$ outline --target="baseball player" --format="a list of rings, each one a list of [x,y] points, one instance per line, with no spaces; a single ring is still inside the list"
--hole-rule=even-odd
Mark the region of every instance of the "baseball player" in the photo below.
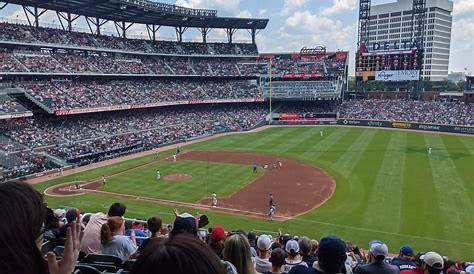
[[[173,156],[173,162],[176,162],[177,157],[176,154],[173,154],[172,158]]]
[[[180,146],[177,146],[177,149],[176,154],[178,154],[179,155],[181,151]]]
[[[268,168],[268,164],[264,164],[263,169],[267,169]]]
[[[217,207],[217,197],[216,193],[212,193],[211,198],[211,206],[213,207]]]
[[[63,167],[60,167],[59,170],[59,175],[62,176],[63,176]]]
[[[268,214],[270,218],[270,220],[273,220],[274,217],[276,212],[276,205],[273,198],[273,196],[270,192],[269,197],[269,212]]]
[[[282,162],[280,161],[276,162],[278,163],[278,166],[281,170],[282,166]]]
[[[156,173],[156,179],[159,180],[161,179],[161,175],[159,169]]]
[[[257,167],[257,166],[254,162],[253,167],[253,173],[257,173],[258,172]]]
[[[428,154],[431,155],[432,153],[432,147],[428,147]]]
[[[104,187],[106,184],[106,179],[104,175],[102,177],[102,183]]]
[[[321,129],[320,134],[320,136],[323,137],[324,135],[324,133]]]

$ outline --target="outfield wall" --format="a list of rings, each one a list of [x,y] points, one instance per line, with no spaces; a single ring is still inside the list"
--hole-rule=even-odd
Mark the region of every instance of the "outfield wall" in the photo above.
[[[349,119],[339,119],[336,123],[339,125],[360,126],[373,127],[392,128],[399,129],[418,130],[436,132],[443,132],[463,134],[469,134],[474,135],[474,127],[466,126],[442,125],[437,124],[419,123],[414,122],[394,121],[367,120]]]
[[[283,125],[334,125],[357,126],[365,127],[384,128],[404,129],[409,130],[417,130],[433,132],[441,132],[461,134],[465,134],[474,135],[474,127],[468,126],[441,125],[437,124],[422,123],[399,121],[389,121],[373,120],[351,119],[341,119],[329,121],[327,120],[303,120],[274,120],[272,124]]]

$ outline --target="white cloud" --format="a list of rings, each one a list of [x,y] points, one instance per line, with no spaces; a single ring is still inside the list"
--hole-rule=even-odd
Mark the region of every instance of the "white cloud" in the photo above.
[[[281,12],[281,15],[285,16],[290,14],[290,13],[298,10],[305,6],[307,4],[308,0],[284,0],[283,8]]]
[[[469,17],[453,21],[452,40],[451,44],[450,65],[450,70],[459,71],[463,70],[464,68],[468,68],[468,71],[474,72],[474,55],[471,53],[474,52],[474,44],[472,38],[474,35],[474,17]]]
[[[330,15],[340,13],[349,10],[356,10],[358,1],[356,0],[333,0],[333,2],[332,6],[325,8],[322,10],[322,14],[326,15]]]
[[[456,0],[454,3],[454,9],[453,13],[455,16],[461,14],[465,14],[470,12],[474,12],[474,1],[472,0]]]
[[[263,16],[269,11],[266,9],[263,9],[259,10],[258,14],[260,15],[258,16]]]

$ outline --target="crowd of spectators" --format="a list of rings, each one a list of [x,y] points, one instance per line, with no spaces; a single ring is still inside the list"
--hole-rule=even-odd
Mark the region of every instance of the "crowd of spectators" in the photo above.
[[[178,75],[211,76],[217,77],[236,76],[254,77],[268,74],[268,68],[269,64],[267,60],[244,57],[239,58],[205,57],[154,56],[87,52],[73,51],[75,52],[59,51],[52,52],[44,51],[33,51],[19,48],[14,50],[3,50],[0,54],[1,65],[0,72],[64,73],[72,74],[77,73],[152,75]],[[316,77],[339,76],[344,74],[344,66],[340,66],[340,62],[335,59],[307,60],[292,59],[288,57],[282,58],[274,58],[272,64],[272,75],[277,76],[285,76],[297,74],[304,74]]]
[[[53,28],[33,27],[18,24],[0,23],[0,40],[32,43],[57,44],[72,46],[118,50],[130,52],[165,54],[200,55],[257,55],[258,51],[255,44],[245,43],[235,43],[231,44],[225,43],[207,43],[187,42],[181,43],[170,41],[155,41],[140,39],[124,39],[117,37],[105,35],[94,35],[89,33],[77,32],[71,32]]]
[[[28,112],[28,110],[16,100],[8,95],[6,94],[0,94],[0,116],[4,114],[16,114],[21,113]]]
[[[38,116],[16,120],[0,124],[0,129],[3,134],[0,143],[0,151],[29,150],[36,148],[41,148],[51,155],[75,165],[81,165],[99,161],[171,143],[185,141],[202,136],[211,135],[218,132],[238,131],[247,130],[254,127],[264,120],[266,110],[262,104],[241,105],[211,105],[176,107],[169,107],[157,109],[147,109],[135,111],[125,111],[117,113],[94,114],[82,115],[76,119],[46,116]],[[39,170],[21,167],[24,171],[22,175],[35,173]],[[0,157],[7,162],[13,155],[8,154]],[[38,165],[33,160],[32,165]],[[39,167],[40,172],[45,168]],[[12,169],[13,164],[7,168]],[[7,178],[13,178],[11,174]]]
[[[381,120],[396,121],[402,121],[426,123],[454,125],[474,126],[474,105],[460,102],[438,101],[423,101],[401,100],[369,99],[371,100],[358,100],[346,101],[341,104],[338,109],[341,118]]]
[[[60,274],[79,273],[89,273],[94,269],[98,273],[121,273],[144,274],[159,272],[174,274],[325,274],[333,273],[362,274],[474,274],[474,263],[454,261],[433,251],[417,253],[412,247],[405,245],[399,248],[398,254],[390,255],[387,243],[377,240],[371,240],[365,249],[337,236],[326,236],[318,240],[281,233],[256,235],[253,231],[227,230],[222,226],[214,224],[206,215],[174,212],[174,221],[167,226],[159,216],[153,216],[146,221],[126,219],[127,206],[121,203],[112,204],[107,213],[81,213],[80,208],[54,209],[46,207],[41,194],[27,184],[10,182],[0,185],[0,218],[9,220],[8,225],[0,226],[0,244],[4,247],[1,251],[4,273]],[[40,251],[36,243],[44,243]],[[47,262],[42,259],[47,256]]]
[[[261,97],[258,86],[255,81],[242,80],[220,80],[210,81],[198,80],[194,81],[188,79],[184,80],[175,79],[171,80],[116,80],[102,81],[82,80],[72,81],[68,80],[23,82],[21,85],[25,90],[27,94],[31,95],[36,101],[53,110],[68,109],[94,108],[138,104],[153,104],[188,100],[231,99],[249,99]]]

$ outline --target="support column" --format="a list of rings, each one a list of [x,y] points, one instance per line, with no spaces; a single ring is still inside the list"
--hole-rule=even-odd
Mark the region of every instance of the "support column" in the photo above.
[[[91,17],[85,17],[87,23],[91,33],[92,34],[100,35],[101,33],[101,27],[108,22],[109,22],[109,20]],[[94,28],[92,27],[93,25],[94,27]]]
[[[233,36],[236,31],[236,29],[235,29],[230,28],[226,29],[226,31],[228,39],[228,43],[231,44],[233,41]]]
[[[48,10],[44,9],[41,12],[37,7],[33,7],[33,10],[31,10],[31,8],[27,6],[22,6],[22,7],[27,18],[28,22],[30,26],[39,27],[39,18]],[[34,21],[32,22],[31,18],[30,20],[30,15],[33,16]]]
[[[128,26],[126,22],[114,22],[118,35],[124,39],[126,39],[127,36],[126,33],[129,28],[135,24],[133,23],[129,23]]]
[[[212,30],[211,29],[206,27],[203,27],[198,30],[201,32],[202,36],[202,41],[203,43],[207,43],[207,37],[208,33]]]
[[[72,23],[80,17],[80,15],[74,15],[73,17],[71,13],[56,12],[57,16],[63,30],[66,30],[70,32],[72,31]],[[63,23],[63,19],[64,20],[67,22],[67,26],[66,27]]]
[[[183,35],[187,29],[187,27],[175,27],[176,34],[177,38],[177,40],[180,44],[183,40]]]
[[[156,34],[160,28],[162,26],[158,25],[149,25],[147,24],[146,26],[149,39],[153,41],[156,41]]]

